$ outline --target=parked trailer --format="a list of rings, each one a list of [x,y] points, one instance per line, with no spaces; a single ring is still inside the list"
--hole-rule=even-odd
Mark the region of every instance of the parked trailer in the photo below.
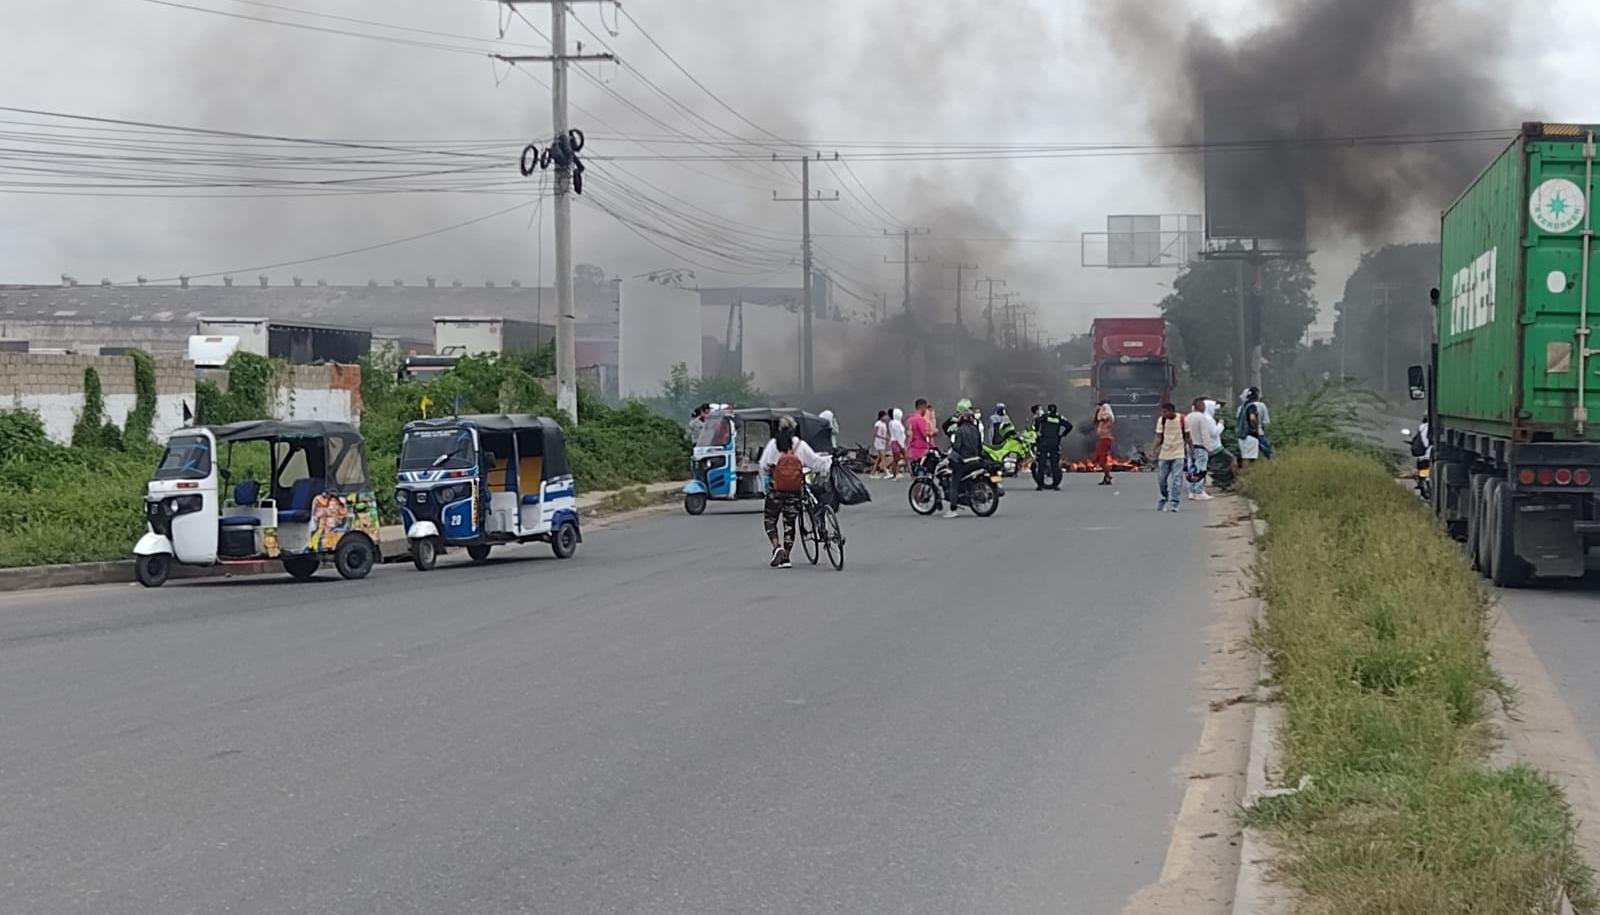
[[[1117,417],[1117,454],[1126,456],[1151,439],[1160,405],[1170,399],[1174,381],[1174,371],[1168,357],[1165,320],[1158,318],[1097,318],[1090,329],[1093,347],[1092,380],[1096,400],[1108,403]]]
[[[1412,398],[1428,397],[1435,454],[1434,510],[1466,544],[1475,566],[1499,586],[1518,586],[1531,577],[1583,576],[1588,551],[1600,538],[1600,430],[1589,418],[1590,405],[1600,398],[1589,295],[1593,272],[1592,213],[1596,126],[1530,123],[1443,215],[1441,231],[1442,282],[1431,294],[1437,309],[1437,339],[1430,372],[1419,366],[1411,370]]]

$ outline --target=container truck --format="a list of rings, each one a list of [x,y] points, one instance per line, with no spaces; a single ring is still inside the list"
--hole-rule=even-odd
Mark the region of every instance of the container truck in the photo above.
[[[1174,382],[1173,368],[1168,358],[1165,321],[1161,318],[1099,318],[1094,320],[1091,330],[1093,353],[1091,375],[1096,401],[1110,404],[1117,418],[1116,450],[1119,456],[1125,456],[1152,438],[1159,406],[1170,398]]]
[[[1466,545],[1474,566],[1499,586],[1516,587],[1531,578],[1583,576],[1588,549],[1600,539],[1600,429],[1590,419],[1590,406],[1600,395],[1598,350],[1591,346],[1592,207],[1596,126],[1531,122],[1443,214],[1441,229],[1441,285],[1432,291],[1438,326],[1430,366],[1414,366],[1408,374],[1413,399],[1428,399],[1435,485],[1432,499],[1435,512]]]

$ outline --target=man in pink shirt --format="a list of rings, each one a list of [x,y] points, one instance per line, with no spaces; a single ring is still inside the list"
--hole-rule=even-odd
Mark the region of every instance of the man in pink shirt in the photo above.
[[[933,426],[927,415],[930,409],[927,399],[918,398],[915,403],[914,411],[907,423],[907,457],[913,466],[922,461],[932,447],[934,439]]]

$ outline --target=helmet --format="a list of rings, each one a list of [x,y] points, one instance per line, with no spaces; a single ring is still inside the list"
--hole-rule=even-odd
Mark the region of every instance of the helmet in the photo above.
[[[1006,408],[1004,402],[997,402],[994,408],[995,414],[1003,415]]]
[[[956,404],[955,408],[957,412],[965,412],[971,410],[973,405],[970,399],[965,398],[961,398]]]

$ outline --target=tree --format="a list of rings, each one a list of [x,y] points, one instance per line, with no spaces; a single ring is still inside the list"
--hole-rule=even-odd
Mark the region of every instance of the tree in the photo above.
[[[1345,285],[1343,294],[1336,306],[1335,347],[1347,377],[1361,377],[1368,384],[1397,390],[1405,384],[1407,366],[1428,360],[1435,316],[1428,300],[1428,290],[1439,283],[1440,247],[1432,242],[1389,246],[1365,253]]]
[[[693,409],[701,403],[726,403],[736,407],[753,406],[766,403],[768,396],[754,385],[754,375],[726,375],[697,378],[691,377],[684,363],[673,364],[668,380],[663,383],[661,397],[657,403],[667,414],[685,423]]]
[[[1238,340],[1237,305],[1239,268],[1236,261],[1208,260],[1186,266],[1175,279],[1172,292],[1158,304],[1177,337],[1191,376],[1196,381],[1211,384],[1225,384],[1231,380],[1231,367]],[[1261,328],[1263,355],[1269,365],[1285,367],[1292,363],[1305,331],[1317,314],[1312,290],[1316,273],[1304,259],[1275,259],[1267,261],[1263,271],[1263,291]],[[1243,274],[1249,283],[1251,270],[1247,265]]]

